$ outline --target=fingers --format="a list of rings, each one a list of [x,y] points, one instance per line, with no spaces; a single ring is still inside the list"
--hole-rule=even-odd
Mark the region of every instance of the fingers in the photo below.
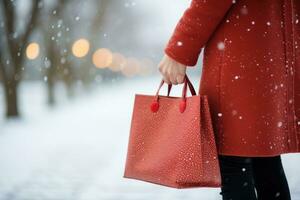
[[[177,85],[178,84],[176,75],[173,75],[169,77],[170,82],[175,85]]]
[[[163,79],[165,83],[170,84],[178,85],[176,84],[178,84],[177,79],[177,78],[176,74],[170,74],[173,72],[167,71],[163,69],[162,71],[161,69],[161,74],[163,75]]]
[[[171,83],[169,76],[166,72],[164,65],[161,63],[159,65],[159,70],[163,77],[164,82],[168,84],[172,84]]]
[[[164,76],[163,75],[163,79],[165,83],[170,84],[171,84],[171,82],[169,78]]]
[[[159,70],[163,77],[164,82],[168,84],[173,84],[175,85],[180,84],[184,82],[184,77],[186,73],[186,66],[183,65],[173,60],[171,60],[165,57],[159,64],[158,66]]]
[[[185,72],[184,74],[178,73],[171,73],[173,74],[166,72],[162,71],[161,73],[163,76],[163,80],[168,84],[175,84],[173,85],[182,84],[184,81]]]
[[[181,84],[182,83],[184,82],[184,75],[182,74],[178,74],[176,78],[177,83]]]

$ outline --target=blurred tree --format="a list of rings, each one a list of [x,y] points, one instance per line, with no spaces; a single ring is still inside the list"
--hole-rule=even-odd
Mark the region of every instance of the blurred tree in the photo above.
[[[8,48],[5,49],[6,52],[2,49],[0,57],[0,72],[2,79],[5,93],[6,107],[6,117],[15,117],[19,116],[18,101],[18,97],[17,88],[22,76],[23,66],[25,58],[25,49],[28,42],[31,34],[36,26],[40,8],[43,6],[42,0],[32,0],[31,7],[29,13],[27,24],[24,26],[24,30],[21,32],[17,31],[17,17],[15,1],[9,0],[2,0],[2,6],[5,31],[5,36],[6,44]]]
[[[116,0],[93,0],[95,1],[90,1],[94,8],[95,9],[90,21],[89,36],[90,40],[92,41],[91,52],[95,52],[99,47],[100,46],[99,41],[101,41],[101,36],[106,33],[105,32],[104,26],[108,16],[110,10],[114,10],[110,7],[115,3]],[[101,71],[96,69],[92,61],[93,53],[92,53],[88,55],[88,59],[84,60],[80,69],[80,74],[83,83],[86,88],[89,88],[90,84],[96,79],[97,75],[98,74],[102,74],[102,77],[107,77],[105,73],[106,70],[102,69]]]
[[[46,68],[45,76],[47,79],[46,84],[47,82],[48,104],[52,106],[55,105],[55,84],[60,77],[65,83],[68,89],[69,96],[72,95],[73,78],[73,71],[70,65],[69,59],[67,59],[68,53],[66,50],[69,45],[67,38],[64,33],[70,28],[66,26],[66,21],[64,13],[66,6],[69,1],[65,0],[60,0],[55,3],[53,8],[48,11],[46,10],[44,11],[48,14],[42,16],[41,20],[39,20],[39,25],[42,29],[45,49],[46,58],[45,62]],[[64,39],[61,40],[55,39],[59,37]]]

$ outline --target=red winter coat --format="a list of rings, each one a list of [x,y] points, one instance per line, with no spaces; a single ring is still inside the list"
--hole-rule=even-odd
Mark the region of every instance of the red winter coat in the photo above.
[[[273,156],[287,153],[300,152],[300,46],[300,0],[192,0],[189,8],[184,12],[164,50],[166,54],[179,62],[188,66],[196,65],[199,54],[204,48],[202,73],[200,82],[199,93],[208,95],[219,154],[241,156]]]

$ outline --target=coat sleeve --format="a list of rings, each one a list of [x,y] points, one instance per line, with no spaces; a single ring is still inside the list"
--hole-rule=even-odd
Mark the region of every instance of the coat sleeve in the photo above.
[[[189,7],[186,9],[178,22],[168,42],[164,49],[164,51],[168,56],[181,63],[188,66],[195,66],[197,62],[200,53],[205,44],[213,33],[217,26],[222,20],[222,19],[233,3],[233,0],[192,0]]]

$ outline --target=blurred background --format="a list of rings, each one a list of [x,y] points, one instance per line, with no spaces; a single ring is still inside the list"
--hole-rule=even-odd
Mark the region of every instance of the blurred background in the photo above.
[[[134,96],[137,93],[154,95],[158,88],[161,78],[157,65],[163,55],[163,50],[179,19],[191,0],[138,0],[16,0],[1,0],[0,7],[0,135],[0,200],[19,200],[23,199],[38,200],[96,200],[116,199],[120,200],[149,199],[169,200],[184,199],[220,199],[218,188],[204,188],[179,190],[123,178],[123,176]],[[300,179],[296,174],[300,163],[299,154],[289,154],[282,157],[294,200],[300,199]],[[197,65],[189,68],[187,72],[194,86],[198,90],[201,73],[202,57],[201,52]],[[181,96],[182,84],[172,88],[171,96]],[[166,85],[160,90],[160,94],[166,94]]]

